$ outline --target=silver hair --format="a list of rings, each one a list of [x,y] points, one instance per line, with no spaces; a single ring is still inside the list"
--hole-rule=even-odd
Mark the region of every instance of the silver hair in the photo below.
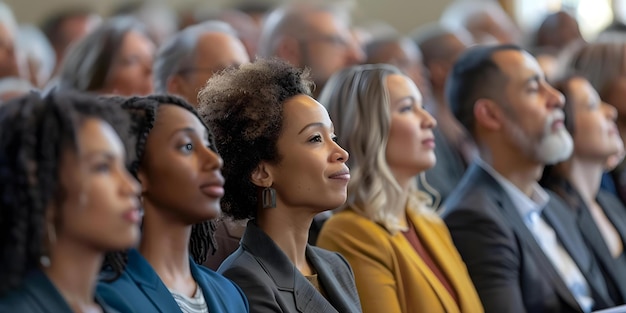
[[[27,58],[33,60],[39,64],[40,66],[38,75],[40,75],[47,81],[51,76],[55,67],[56,61],[56,54],[50,42],[43,32],[33,25],[24,25],[19,28],[18,42],[19,50],[20,51],[24,52]]]
[[[0,96],[10,92],[14,93],[25,94],[38,89],[32,85],[29,81],[21,78],[15,77],[8,77],[0,79]]]
[[[0,24],[1,24],[8,28],[14,35],[17,30],[17,23],[13,12],[9,5],[8,5],[4,2],[0,1]]]
[[[238,38],[237,32],[227,23],[219,21],[209,21],[188,27],[171,37],[161,46],[155,58],[154,65],[153,77],[156,93],[167,93],[167,83],[169,78],[176,74],[182,69],[190,65],[193,61],[198,41],[201,36],[208,33],[221,33],[230,35]]]

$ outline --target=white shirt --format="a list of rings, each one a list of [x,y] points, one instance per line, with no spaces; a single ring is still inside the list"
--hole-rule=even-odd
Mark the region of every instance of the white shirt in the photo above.
[[[512,183],[501,175],[488,164],[477,158],[477,164],[490,174],[500,185],[512,201],[522,218],[525,224],[533,235],[536,241],[555,268],[580,305],[584,312],[591,312],[594,302],[587,283],[581,271],[568,253],[560,243],[553,229],[541,216],[542,211],[548,203],[550,198],[543,188],[536,183],[534,184],[531,197],[529,197]]]

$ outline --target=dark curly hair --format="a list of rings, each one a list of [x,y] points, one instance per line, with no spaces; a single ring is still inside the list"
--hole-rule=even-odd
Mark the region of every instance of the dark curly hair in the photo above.
[[[236,219],[256,218],[258,203],[257,188],[250,180],[251,173],[261,161],[279,162],[280,158],[276,146],[283,124],[283,102],[296,95],[311,95],[312,82],[309,78],[309,72],[292,66],[285,62],[277,59],[259,59],[253,63],[243,65],[236,69],[228,69],[211,78],[199,94],[199,114],[209,126],[216,137],[216,144],[224,160],[223,173],[226,179],[225,187],[226,193],[222,200],[222,209],[225,214]]]
[[[45,236],[47,208],[51,205],[57,211],[67,195],[59,179],[61,159],[66,151],[77,152],[79,148],[77,138],[82,122],[88,118],[97,118],[108,122],[120,133],[125,132],[128,125],[127,114],[118,108],[105,105],[93,96],[71,93],[52,93],[43,98],[35,92],[8,102],[0,108],[0,275],[0,295],[17,286],[29,271],[38,267],[39,258],[47,252]]]
[[[153,95],[144,97],[133,97],[125,99],[121,97],[112,97],[108,99],[111,104],[120,103],[122,108],[130,113],[131,123],[131,127],[127,137],[134,143],[134,155],[129,158],[129,170],[134,177],[138,179],[138,173],[141,162],[144,156],[146,142],[158,116],[158,110],[161,105],[173,105],[181,107],[194,114],[201,122],[202,120],[194,108],[187,102],[181,98],[169,95]],[[189,250],[192,257],[196,263],[201,264],[205,262],[208,253],[214,253],[217,249],[217,244],[213,235],[215,231],[216,227],[215,221],[210,220],[194,225],[193,224],[189,245]],[[122,273],[125,267],[127,259],[126,252],[117,252],[107,254],[105,258],[104,268],[114,274],[110,279],[114,280]],[[209,132],[209,140],[211,147],[215,147],[215,141],[213,136],[208,127],[202,122]]]

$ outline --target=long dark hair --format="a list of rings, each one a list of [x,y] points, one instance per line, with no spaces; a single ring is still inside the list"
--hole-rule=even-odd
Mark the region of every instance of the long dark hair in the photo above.
[[[52,204],[57,211],[65,196],[59,177],[61,159],[65,151],[79,151],[77,136],[83,120],[90,117],[102,119],[110,124],[119,132],[124,132],[127,125],[127,115],[119,108],[104,105],[95,97],[73,93],[54,93],[42,98],[34,93],[9,101],[0,108],[0,278],[0,294],[18,286],[29,271],[37,267],[41,256],[46,253],[47,245],[45,240],[46,218],[47,208]]]

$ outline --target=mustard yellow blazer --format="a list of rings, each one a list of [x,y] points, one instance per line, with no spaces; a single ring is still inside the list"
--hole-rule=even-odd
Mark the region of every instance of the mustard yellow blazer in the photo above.
[[[459,305],[425,263],[402,233],[391,235],[385,228],[353,211],[348,209],[332,216],[324,225],[318,238],[317,245],[322,248],[338,252],[344,256],[352,266],[362,307],[363,313],[402,313],[425,312],[433,313],[442,312],[483,312],[483,308],[465,265],[453,244],[449,233],[443,221],[437,216],[421,216],[409,213],[409,219],[414,225],[418,236],[458,295]]]

